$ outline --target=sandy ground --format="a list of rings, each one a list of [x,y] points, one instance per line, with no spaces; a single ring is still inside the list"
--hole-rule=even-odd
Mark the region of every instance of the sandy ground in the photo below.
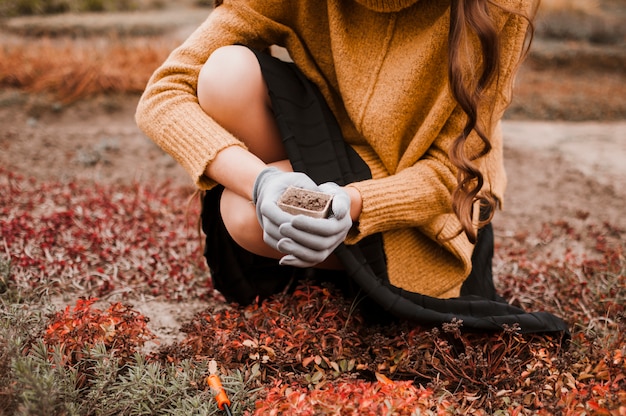
[[[543,223],[576,216],[583,211],[590,214],[589,220],[600,222],[607,221],[622,228],[626,228],[626,220],[623,214],[626,201],[626,121],[610,122],[505,121],[503,127],[505,138],[505,162],[509,180],[504,209],[497,217],[495,223],[496,228],[507,234],[518,228],[536,229]]]
[[[505,120],[503,126],[505,137],[505,161],[509,181],[504,210],[496,216],[496,225],[506,234],[519,227],[538,228],[542,223],[574,215],[579,211],[587,211],[598,221],[607,221],[626,229],[626,219],[622,216],[626,193],[626,121],[588,122]],[[111,183],[142,181],[158,182],[166,180],[191,188],[191,181],[180,167],[145,136],[136,126],[133,118],[137,97],[107,97],[86,101],[59,112],[49,111],[37,117],[28,114],[25,103],[0,107],[0,122],[4,127],[0,133],[0,163],[12,170],[44,180],[66,180],[77,179]],[[113,100],[117,109],[112,112],[105,111]]]

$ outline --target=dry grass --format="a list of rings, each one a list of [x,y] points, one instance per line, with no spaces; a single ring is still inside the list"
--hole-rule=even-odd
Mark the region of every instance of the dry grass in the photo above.
[[[0,87],[13,87],[34,93],[53,93],[61,102],[68,103],[100,93],[114,93],[121,92],[138,93],[144,90],[147,81],[152,73],[165,58],[174,46],[173,42],[143,38],[123,39],[103,39],[94,41],[41,39],[33,42],[17,38],[5,43],[0,49]]]

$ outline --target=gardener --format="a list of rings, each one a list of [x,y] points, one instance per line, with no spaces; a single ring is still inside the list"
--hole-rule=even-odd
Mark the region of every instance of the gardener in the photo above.
[[[397,316],[430,325],[461,318],[467,328],[498,329],[504,324],[520,324],[522,331],[565,331],[563,321],[546,313],[526,313],[501,301],[493,287],[491,268],[493,237],[490,220],[502,200],[506,182],[503,166],[500,119],[511,98],[512,82],[525,48],[537,0],[256,0],[226,0],[155,72],[139,104],[136,121],[145,132],[187,170],[199,188],[205,190],[202,218],[207,240],[205,253],[215,287],[229,300],[245,304],[284,289],[296,272],[304,268],[341,269],[375,304]],[[289,214],[278,208],[276,201],[289,185],[334,194],[331,217],[321,219]],[[294,63],[286,63],[269,55],[274,44],[285,48]]]

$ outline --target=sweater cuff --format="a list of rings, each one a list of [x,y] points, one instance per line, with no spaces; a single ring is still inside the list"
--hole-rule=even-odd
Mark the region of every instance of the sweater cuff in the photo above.
[[[363,206],[358,222],[349,234],[346,243],[353,244],[359,241],[366,236],[379,232],[396,228],[417,227],[430,223],[437,216],[451,212],[450,197],[442,197],[451,193],[437,177],[429,179],[425,178],[414,182],[409,181],[410,173],[406,176],[401,174],[387,177],[356,182],[349,185],[356,188],[362,195]]]
[[[162,127],[166,138],[158,143],[164,151],[170,154],[187,172],[197,186],[201,189],[210,189],[217,183],[205,175],[206,168],[221,150],[231,146],[239,146],[246,149],[246,145],[227,131],[216,122],[204,114],[191,118],[194,122],[189,122],[190,116],[196,108],[191,109],[184,106],[176,111],[177,107],[173,106],[167,110],[171,113],[166,117],[160,117],[161,120],[170,120],[169,124]],[[167,132],[176,132],[176,137],[169,136]]]

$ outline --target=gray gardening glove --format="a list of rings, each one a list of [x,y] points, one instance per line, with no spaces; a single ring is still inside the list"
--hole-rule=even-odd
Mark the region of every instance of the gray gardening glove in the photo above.
[[[263,238],[266,244],[279,251],[278,244],[283,237],[278,228],[283,224],[291,222],[294,216],[285,212],[277,206],[277,202],[283,193],[289,186],[293,186],[311,190],[319,191],[316,183],[305,174],[297,172],[284,172],[275,167],[268,167],[261,172],[256,178],[253,189],[253,202],[256,207],[257,218],[263,230]]]
[[[340,187],[334,183],[326,183],[319,186],[319,190],[333,195],[330,218],[313,218],[302,215],[293,216],[291,222],[282,224],[279,228],[280,233],[284,238],[278,241],[278,250],[288,254],[280,260],[280,265],[289,265],[299,267],[311,267],[324,261],[345,239],[352,225],[350,214],[350,196]]]

